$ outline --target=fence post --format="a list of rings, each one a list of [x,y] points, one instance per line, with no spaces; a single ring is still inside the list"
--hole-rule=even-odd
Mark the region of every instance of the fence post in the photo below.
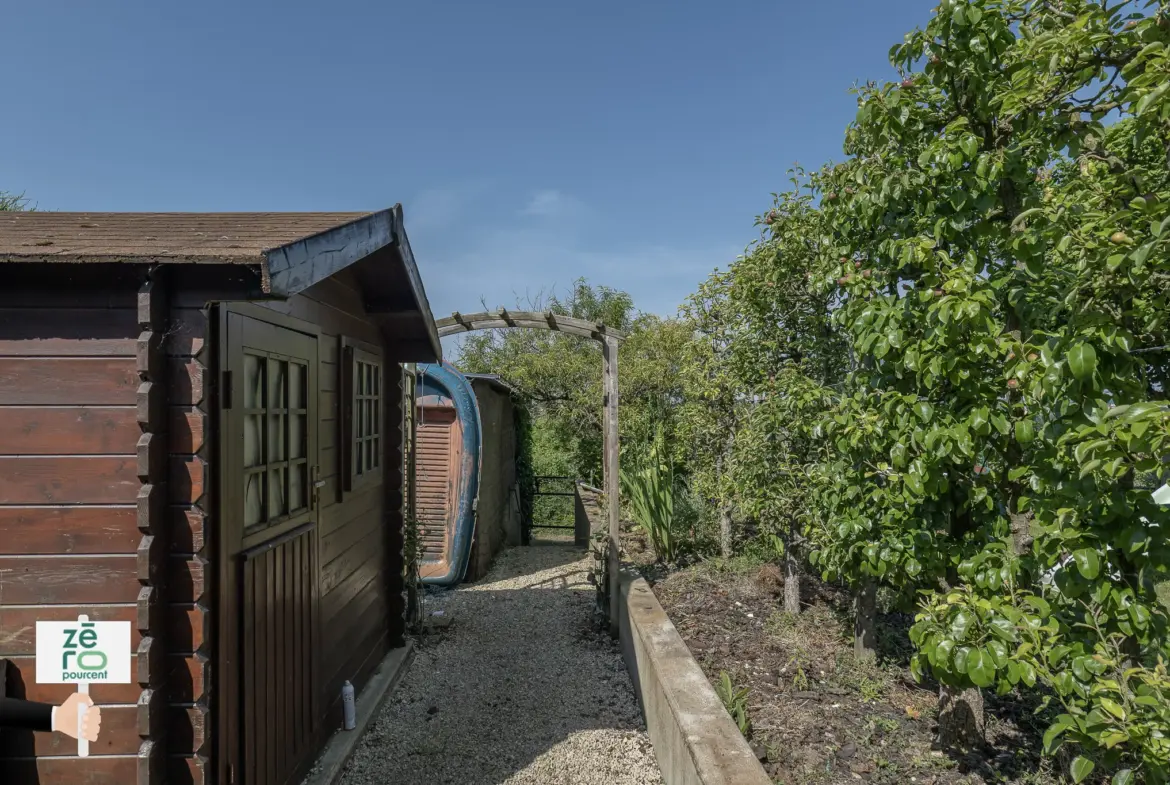
[[[608,524],[607,573],[610,611],[609,616],[609,628],[612,636],[617,638],[619,625],[620,589],[619,573],[620,563],[619,445],[618,414],[618,351],[620,344],[616,338],[605,336],[603,342],[604,376],[604,427],[605,431],[604,450],[604,483],[608,512]]]

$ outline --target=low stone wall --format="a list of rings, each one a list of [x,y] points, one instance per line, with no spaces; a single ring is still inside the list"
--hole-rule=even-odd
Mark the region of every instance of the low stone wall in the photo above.
[[[640,703],[658,763],[666,785],[772,785],[770,779],[725,709],[722,703],[645,580],[630,572],[624,572],[621,579],[620,638],[624,659]]]

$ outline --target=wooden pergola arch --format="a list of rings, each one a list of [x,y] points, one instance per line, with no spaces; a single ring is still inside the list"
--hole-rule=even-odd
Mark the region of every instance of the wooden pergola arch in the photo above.
[[[620,596],[619,575],[620,533],[619,524],[618,373],[618,350],[626,335],[604,325],[549,312],[515,312],[502,309],[496,311],[467,314],[456,313],[435,322],[439,338],[480,330],[518,328],[549,330],[591,339],[601,343],[603,354],[603,485],[606,495],[608,515],[607,574],[607,589],[609,596],[609,624],[611,633],[616,637]]]

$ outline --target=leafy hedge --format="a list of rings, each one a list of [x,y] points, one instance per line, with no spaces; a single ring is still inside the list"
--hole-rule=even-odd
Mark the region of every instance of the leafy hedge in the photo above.
[[[805,175],[761,218],[765,238],[728,271],[714,276],[690,302],[694,339],[692,430],[728,458],[708,470],[712,495],[758,517],[789,521],[815,569],[867,592],[880,583],[918,609],[913,670],[934,677],[952,697],[980,689],[1040,691],[1060,708],[1044,739],[1046,749],[1076,745],[1069,776],[1076,782],[1108,772],[1116,783],[1170,779],[1170,694],[1166,612],[1155,591],[1170,566],[1170,511],[1152,501],[1150,480],[1163,482],[1170,435],[1170,66],[1170,9],[1165,2],[943,0],[924,29],[913,31],[890,52],[899,80],[860,87],[858,116],[846,131],[845,161]]]

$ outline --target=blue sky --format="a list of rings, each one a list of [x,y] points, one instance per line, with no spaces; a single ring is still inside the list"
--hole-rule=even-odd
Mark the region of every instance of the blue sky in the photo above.
[[[756,235],[752,218],[766,209],[794,161],[810,167],[840,156],[844,128],[855,112],[854,82],[892,78],[887,49],[928,19],[935,0],[664,1],[452,0],[316,2],[72,2],[8,3],[0,32],[6,67],[0,140],[0,189],[23,191],[42,209],[180,211],[255,210],[369,210],[403,202],[409,234],[435,314],[506,304],[569,284],[576,276],[629,291],[641,309],[669,315],[711,270],[732,260]]]

